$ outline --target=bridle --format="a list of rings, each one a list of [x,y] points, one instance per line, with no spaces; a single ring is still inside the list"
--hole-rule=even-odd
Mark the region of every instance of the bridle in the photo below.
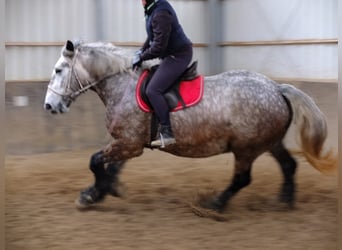
[[[75,55],[71,65],[71,68],[68,80],[68,82],[65,89],[65,93],[62,93],[54,89],[49,85],[51,84],[48,85],[48,89],[54,93],[64,98],[65,98],[71,102],[73,102],[80,94],[84,93],[91,88],[95,86],[99,83],[116,74],[111,74],[104,77],[99,80],[92,83],[91,83],[87,80],[86,79],[86,84],[83,84],[78,75],[77,72],[74,67],[78,53],[76,51],[76,55]],[[71,85],[72,78],[73,74],[78,84],[79,88],[75,91],[72,90]]]

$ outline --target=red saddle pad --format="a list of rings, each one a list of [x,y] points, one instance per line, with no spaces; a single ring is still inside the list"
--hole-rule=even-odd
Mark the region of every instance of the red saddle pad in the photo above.
[[[185,108],[193,106],[197,104],[201,99],[203,95],[204,82],[203,79],[204,79],[203,75],[198,76],[192,80],[188,81],[183,81],[180,83],[179,92],[185,104]],[[145,102],[141,96],[140,91],[141,86],[145,78],[148,76],[149,72],[148,70],[144,70],[140,76],[138,80],[138,82],[136,86],[136,97],[137,103],[141,110],[145,112],[154,112],[150,108]],[[180,101],[177,105],[171,112],[174,112],[183,109],[185,109]]]

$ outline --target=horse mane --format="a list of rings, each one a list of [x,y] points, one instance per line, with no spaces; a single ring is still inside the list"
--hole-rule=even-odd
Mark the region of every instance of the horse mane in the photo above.
[[[132,61],[132,52],[127,49],[120,48],[116,46],[111,43],[105,42],[98,42],[90,43],[76,42],[74,45],[76,50],[80,53],[85,60],[81,61],[86,68],[91,69],[91,73],[95,78],[99,78],[108,75],[127,72],[131,69]]]
[[[109,42],[94,42],[86,43],[80,40],[74,40],[73,43],[75,49],[82,57],[82,65],[87,68],[92,77],[96,80],[100,80],[103,77],[116,74],[127,73],[127,72],[132,75],[138,76],[139,73],[132,70],[132,61],[134,53],[133,49],[127,49],[116,46]],[[146,61],[142,63],[142,69],[149,69],[153,66],[159,63],[159,59],[152,60]],[[65,50],[65,46],[61,51]]]

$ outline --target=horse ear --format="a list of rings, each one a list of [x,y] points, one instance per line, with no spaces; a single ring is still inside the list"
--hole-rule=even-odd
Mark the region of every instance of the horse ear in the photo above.
[[[74,52],[74,44],[69,40],[67,40],[66,45],[66,50],[71,51],[69,52]]]
[[[69,40],[68,39],[62,51],[63,56],[68,57],[73,57],[75,49],[74,46],[73,42],[72,42]]]

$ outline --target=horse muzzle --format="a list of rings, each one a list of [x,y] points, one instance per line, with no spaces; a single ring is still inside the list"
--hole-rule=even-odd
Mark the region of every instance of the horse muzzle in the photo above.
[[[68,105],[61,104],[61,103],[57,105],[58,106],[54,108],[50,103],[45,103],[44,105],[44,109],[51,112],[52,114],[65,113],[69,111],[69,107],[71,103],[72,102],[68,103]]]

